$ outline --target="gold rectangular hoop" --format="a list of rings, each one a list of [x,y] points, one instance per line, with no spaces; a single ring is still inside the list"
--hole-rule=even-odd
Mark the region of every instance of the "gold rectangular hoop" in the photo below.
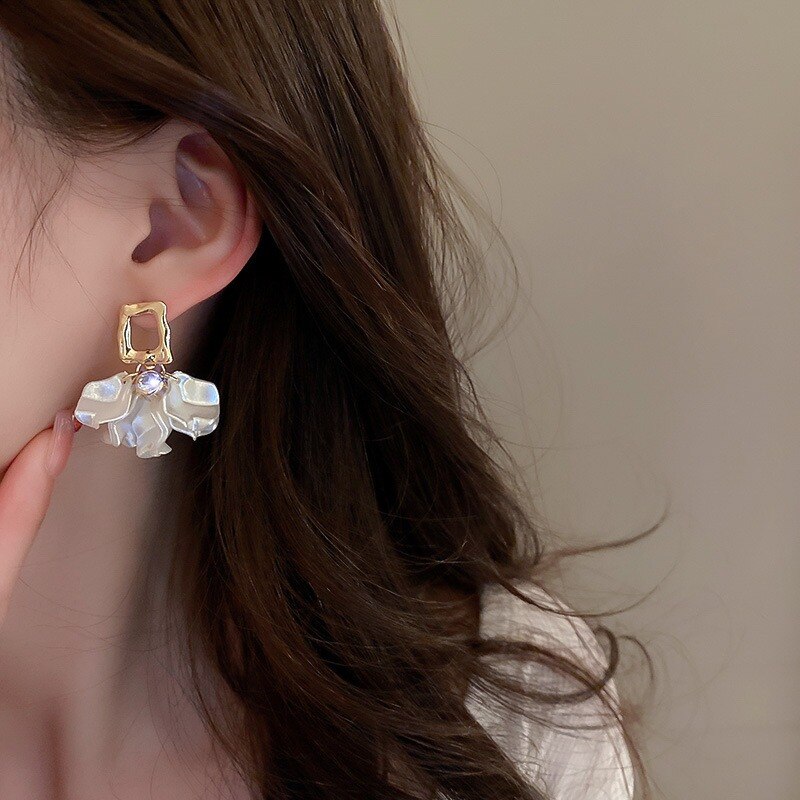
[[[161,301],[149,301],[123,305],[120,312],[119,327],[118,331],[120,358],[124,363],[157,364],[166,364],[173,361],[170,345],[170,331],[167,319],[167,311],[166,304]],[[159,345],[153,349],[137,350],[132,347],[131,332],[131,317],[150,312],[155,316],[159,334]]]

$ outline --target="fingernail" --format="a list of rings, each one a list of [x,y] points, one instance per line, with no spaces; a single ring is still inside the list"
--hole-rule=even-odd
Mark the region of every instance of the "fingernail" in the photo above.
[[[46,463],[46,468],[49,474],[54,477],[60,474],[66,464],[70,451],[72,439],[76,430],[71,411],[66,409],[58,411],[55,416]]]

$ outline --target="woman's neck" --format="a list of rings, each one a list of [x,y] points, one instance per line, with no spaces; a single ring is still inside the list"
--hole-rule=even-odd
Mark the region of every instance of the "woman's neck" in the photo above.
[[[128,762],[132,746],[142,761],[141,769],[148,770],[149,749],[157,754],[186,749],[182,736],[194,742],[204,742],[201,726],[174,677],[173,645],[163,623],[163,579],[168,567],[174,520],[170,483],[179,472],[186,445],[176,433],[171,438],[173,453],[158,459],[139,460],[130,449],[116,449],[102,443],[97,432],[88,429],[78,432],[69,465],[59,480],[47,517],[28,557],[0,635],[0,777],[6,766],[5,753],[16,765],[27,762],[26,781],[35,770],[48,785],[23,797],[93,797],[79,788],[85,776],[97,782],[97,771]],[[13,755],[1,743],[9,742],[22,751]]]

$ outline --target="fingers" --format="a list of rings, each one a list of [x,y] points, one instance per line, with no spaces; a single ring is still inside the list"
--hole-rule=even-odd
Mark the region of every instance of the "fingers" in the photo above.
[[[71,450],[75,429],[70,411],[62,410],[56,415],[53,426],[39,433],[25,445],[9,466],[0,484],[0,616],[4,614],[22,563],[44,518],[49,505],[55,479],[65,466]]]

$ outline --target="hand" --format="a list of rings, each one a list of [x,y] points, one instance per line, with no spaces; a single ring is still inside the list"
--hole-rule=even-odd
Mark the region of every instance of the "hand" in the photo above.
[[[11,595],[25,557],[41,525],[49,505],[55,479],[66,466],[75,432],[81,424],[73,420],[71,410],[62,410],[57,413],[52,427],[45,429],[31,439],[15,457],[0,482],[0,621],[5,617]]]

